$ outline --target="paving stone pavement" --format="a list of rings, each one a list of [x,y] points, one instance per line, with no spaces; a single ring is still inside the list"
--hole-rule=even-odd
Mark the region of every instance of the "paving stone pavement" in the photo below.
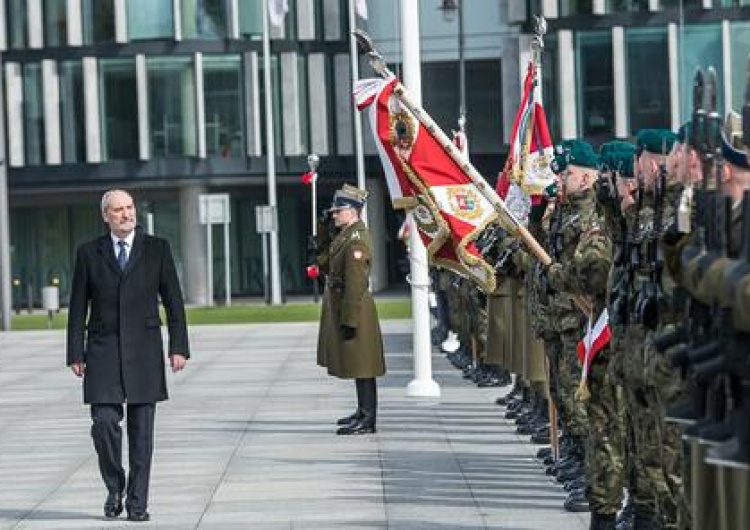
[[[155,455],[151,486],[151,524],[104,520],[101,512],[104,495],[90,438],[88,410],[82,403],[80,383],[64,365],[64,332],[0,332],[0,528],[29,529],[149,528],[172,529],[410,529],[585,530],[589,514],[567,514],[562,508],[565,492],[544,475],[543,467],[533,457],[537,448],[515,434],[513,425],[502,418],[494,399],[509,389],[480,389],[462,379],[439,352],[434,354],[434,375],[443,390],[440,400],[423,400],[406,397],[405,388],[411,377],[411,324],[407,321],[383,322],[389,374],[379,380],[378,434],[353,437],[336,437],[334,421],[354,409],[354,383],[329,377],[315,365],[316,323],[208,326],[190,328],[193,357],[185,371],[169,378],[171,400],[157,406]]]

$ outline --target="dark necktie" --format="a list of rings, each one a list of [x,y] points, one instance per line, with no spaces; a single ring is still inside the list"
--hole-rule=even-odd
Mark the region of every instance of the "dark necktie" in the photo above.
[[[124,270],[128,260],[127,252],[126,248],[127,244],[124,240],[121,240],[116,243],[120,247],[117,256],[117,260],[120,270]]]

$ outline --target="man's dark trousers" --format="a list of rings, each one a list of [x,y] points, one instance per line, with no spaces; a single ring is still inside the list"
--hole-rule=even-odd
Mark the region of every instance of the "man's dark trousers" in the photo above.
[[[127,404],[127,422],[129,457],[129,468],[126,505],[128,512],[143,512],[147,509],[149,483],[153,449],[155,403],[144,404]],[[122,493],[125,488],[125,474],[122,465],[122,431],[120,424],[123,419],[123,404],[91,404],[92,427],[91,434],[98,457],[100,473],[107,488],[110,493]]]

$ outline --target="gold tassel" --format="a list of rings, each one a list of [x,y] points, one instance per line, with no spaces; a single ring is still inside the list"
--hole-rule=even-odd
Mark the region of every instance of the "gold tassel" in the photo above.
[[[587,377],[582,377],[578,388],[575,393],[575,398],[580,401],[587,401],[590,397],[590,392],[588,388],[587,381]]]

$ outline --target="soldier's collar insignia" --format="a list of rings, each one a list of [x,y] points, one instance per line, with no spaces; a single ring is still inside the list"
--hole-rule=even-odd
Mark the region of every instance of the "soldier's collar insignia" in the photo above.
[[[359,231],[354,231],[356,232],[353,232],[350,238],[350,240],[360,240],[361,238]]]

